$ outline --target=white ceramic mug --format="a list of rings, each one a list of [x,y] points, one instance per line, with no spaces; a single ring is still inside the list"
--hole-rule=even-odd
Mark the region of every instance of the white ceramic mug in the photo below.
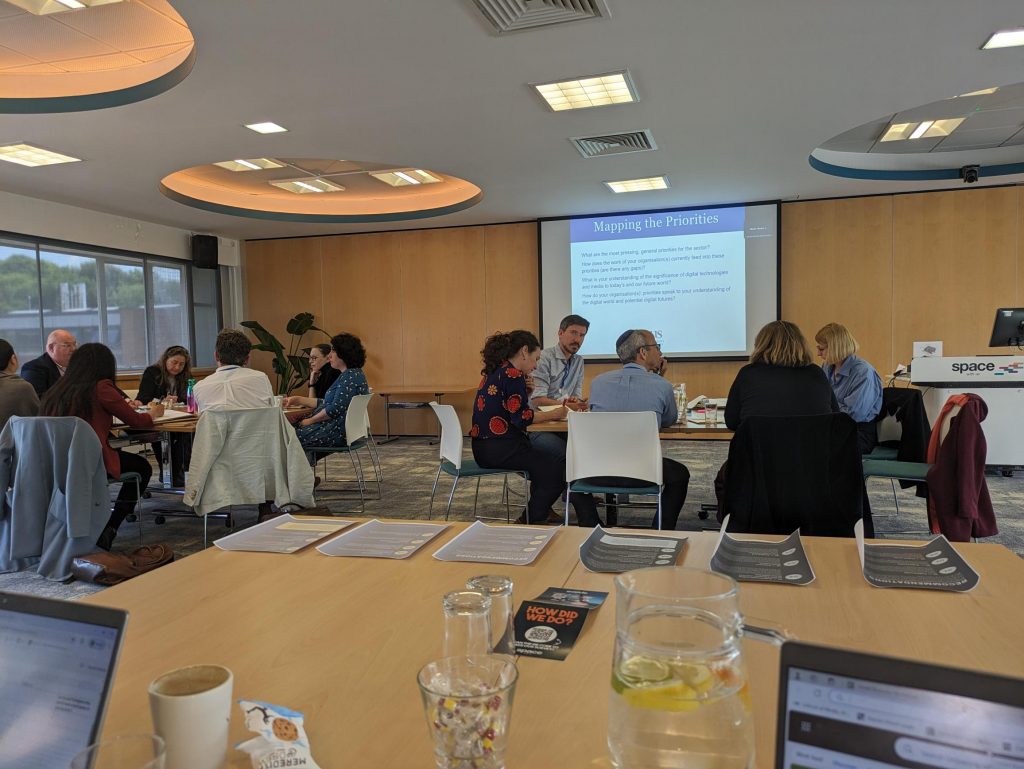
[[[166,769],[222,769],[226,758],[233,685],[233,675],[227,668],[216,665],[197,665],[179,669],[163,674],[149,685],[149,697],[154,730],[166,742]]]

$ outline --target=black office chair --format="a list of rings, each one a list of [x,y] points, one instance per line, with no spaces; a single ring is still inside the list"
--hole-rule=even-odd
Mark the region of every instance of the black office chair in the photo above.
[[[729,532],[789,534],[798,528],[806,536],[853,536],[854,524],[863,517],[866,536],[872,537],[874,532],[864,486],[856,423],[845,414],[828,414],[817,416],[787,417],[747,417],[739,426],[730,444],[721,516],[730,515]]]

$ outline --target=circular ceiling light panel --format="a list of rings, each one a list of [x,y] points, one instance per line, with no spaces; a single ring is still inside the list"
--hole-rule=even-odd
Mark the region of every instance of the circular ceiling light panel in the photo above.
[[[195,55],[194,39],[185,21],[165,0],[0,0],[0,113],[54,113],[101,109],[137,102],[165,92],[182,81],[191,71]]]
[[[262,157],[227,160],[177,171],[161,179],[160,190],[165,196],[185,205],[218,213],[265,220],[312,223],[352,223],[408,220],[445,215],[472,207],[482,199],[481,188],[460,178],[421,168],[374,162],[348,160]]]
[[[814,150],[809,159],[810,165],[821,172],[842,177],[873,180],[914,181],[960,179],[971,184],[980,178],[1024,173],[1024,83],[975,91],[910,109],[853,128],[830,139]]]

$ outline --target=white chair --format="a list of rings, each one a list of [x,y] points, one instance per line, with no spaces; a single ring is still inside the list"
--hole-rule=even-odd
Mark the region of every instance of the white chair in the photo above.
[[[353,395],[346,412],[345,420],[346,446],[325,446],[311,447],[307,449],[312,455],[323,454],[325,461],[325,480],[326,478],[326,456],[333,453],[346,453],[352,463],[361,504],[359,512],[365,512],[366,490],[366,482],[358,452],[359,448],[365,448],[371,460],[371,465],[374,469],[378,500],[382,498],[381,477],[379,467],[369,446],[369,423],[368,406],[373,394]]]
[[[566,457],[566,472],[567,488],[569,493],[620,494],[657,497],[657,528],[661,530],[662,456],[657,417],[654,412],[580,412],[570,411],[568,415],[568,437]],[[626,487],[600,484],[600,479],[610,477],[635,479],[646,482],[645,485]],[[566,493],[565,524],[569,524],[569,494]]]
[[[260,504],[271,499],[279,507],[290,504],[308,507],[313,505],[313,473],[296,434],[279,407],[211,410],[203,412],[197,423],[189,474],[183,502],[204,519],[204,546],[207,538],[207,516],[214,511],[237,504]]]
[[[511,510],[508,485],[508,475],[513,474],[524,478],[526,482],[526,499],[528,505],[529,477],[525,471],[481,468],[474,460],[463,459],[463,431],[457,414],[453,406],[431,401],[430,405],[439,421],[441,430],[440,445],[440,463],[432,489],[428,514],[428,520],[432,515],[432,508],[437,486],[442,472],[453,477],[453,481],[445,511],[445,519],[448,519],[455,491],[460,479],[466,477],[473,477],[477,479],[474,501],[473,513],[475,518],[479,493],[480,479],[485,476],[504,475],[503,498],[506,508],[506,521],[511,522]]]

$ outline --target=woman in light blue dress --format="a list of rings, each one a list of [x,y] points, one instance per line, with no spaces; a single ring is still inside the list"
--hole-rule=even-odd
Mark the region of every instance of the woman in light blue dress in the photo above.
[[[331,338],[331,350],[328,354],[329,365],[339,371],[339,375],[321,400],[300,396],[293,396],[283,399],[284,406],[303,406],[315,408],[311,414],[296,424],[296,432],[303,449],[330,446],[346,446],[345,419],[352,396],[370,393],[368,384],[362,369],[366,358],[366,352],[358,337],[346,332]]]

